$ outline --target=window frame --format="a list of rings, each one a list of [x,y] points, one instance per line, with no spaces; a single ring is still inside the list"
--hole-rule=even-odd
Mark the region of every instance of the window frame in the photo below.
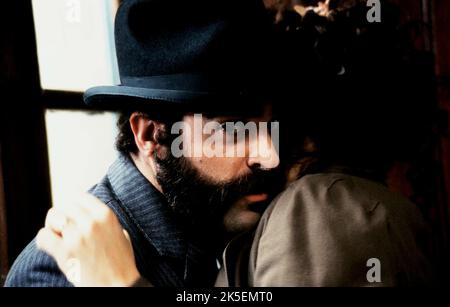
[[[0,13],[1,25],[0,34],[3,39],[0,50],[5,59],[0,64],[0,88],[3,98],[3,109],[0,113],[0,149],[0,161],[2,168],[0,168],[0,193],[0,214],[0,237],[7,240],[1,240],[0,249],[0,274],[4,277],[14,261],[26,245],[33,239],[40,228],[44,226],[45,216],[52,203],[47,138],[46,134],[45,113],[47,109],[59,110],[104,111],[91,108],[84,104],[82,92],[46,90],[41,89],[33,12],[31,1],[9,1],[4,4]],[[19,122],[18,129],[14,129]]]

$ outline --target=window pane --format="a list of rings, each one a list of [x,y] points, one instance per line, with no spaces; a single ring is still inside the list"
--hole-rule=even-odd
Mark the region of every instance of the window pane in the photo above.
[[[82,91],[92,86],[118,84],[118,77],[113,34],[113,21],[117,6],[118,0],[32,0],[36,35],[42,89]]]
[[[114,146],[115,138],[117,132],[116,125],[117,114],[108,112],[98,113],[92,113],[81,111],[65,111],[47,110],[46,115],[46,122],[50,167],[51,184],[53,204],[57,205],[72,200],[80,194],[87,191],[90,187],[99,182],[117,156]]]

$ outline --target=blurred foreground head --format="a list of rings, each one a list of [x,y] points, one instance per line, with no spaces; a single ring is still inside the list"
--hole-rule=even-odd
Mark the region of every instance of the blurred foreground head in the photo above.
[[[418,148],[429,126],[432,103],[433,74],[427,56],[412,47],[410,26],[400,24],[400,11],[388,1],[381,1],[381,22],[370,23],[367,18],[368,10],[367,1],[358,0],[332,1],[320,3],[321,10],[317,10],[319,1],[266,1],[266,5],[273,11],[275,25],[283,38],[279,41],[289,62],[283,64],[291,74],[285,85],[288,98],[297,108],[297,112],[283,112],[286,119],[283,129],[291,135],[308,136],[309,150],[323,162],[373,170],[384,174],[394,160],[406,158]],[[299,148],[294,149],[300,158],[306,154],[302,143]]]

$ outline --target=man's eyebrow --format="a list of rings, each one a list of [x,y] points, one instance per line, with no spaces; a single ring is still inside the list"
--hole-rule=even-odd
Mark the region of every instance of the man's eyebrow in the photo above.
[[[236,116],[225,116],[209,117],[205,116],[205,118],[212,121],[216,121],[220,123],[231,122],[237,122],[241,121],[243,122],[247,122],[249,121],[248,117],[247,119],[242,117]]]
[[[250,122],[269,122],[267,123],[274,122],[278,122],[279,120],[276,116],[263,120],[257,120],[256,121],[257,117],[237,117],[239,116],[233,117],[220,116],[218,117],[214,117],[210,118],[206,117],[205,118],[212,121],[216,121],[220,123],[231,122],[241,122],[245,123]]]
[[[211,119],[231,119],[235,120],[236,119],[247,119],[256,118],[264,116],[265,111],[259,108],[254,110],[250,110],[246,108],[245,107],[242,111],[242,109],[237,110],[237,109],[233,110],[217,111],[201,111],[200,114],[201,112],[204,118]]]

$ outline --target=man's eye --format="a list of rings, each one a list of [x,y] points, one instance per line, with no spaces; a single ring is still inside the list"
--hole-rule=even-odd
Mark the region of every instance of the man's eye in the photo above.
[[[220,126],[224,134],[229,135],[234,135],[237,131],[232,123],[230,124],[224,123],[220,125]]]
[[[227,123],[225,123],[220,124],[220,126],[221,130],[225,137],[226,138],[225,141],[230,142],[238,142],[242,133],[240,133],[242,129],[241,130],[239,126],[235,126],[234,123],[230,122],[229,122],[227,126]]]

